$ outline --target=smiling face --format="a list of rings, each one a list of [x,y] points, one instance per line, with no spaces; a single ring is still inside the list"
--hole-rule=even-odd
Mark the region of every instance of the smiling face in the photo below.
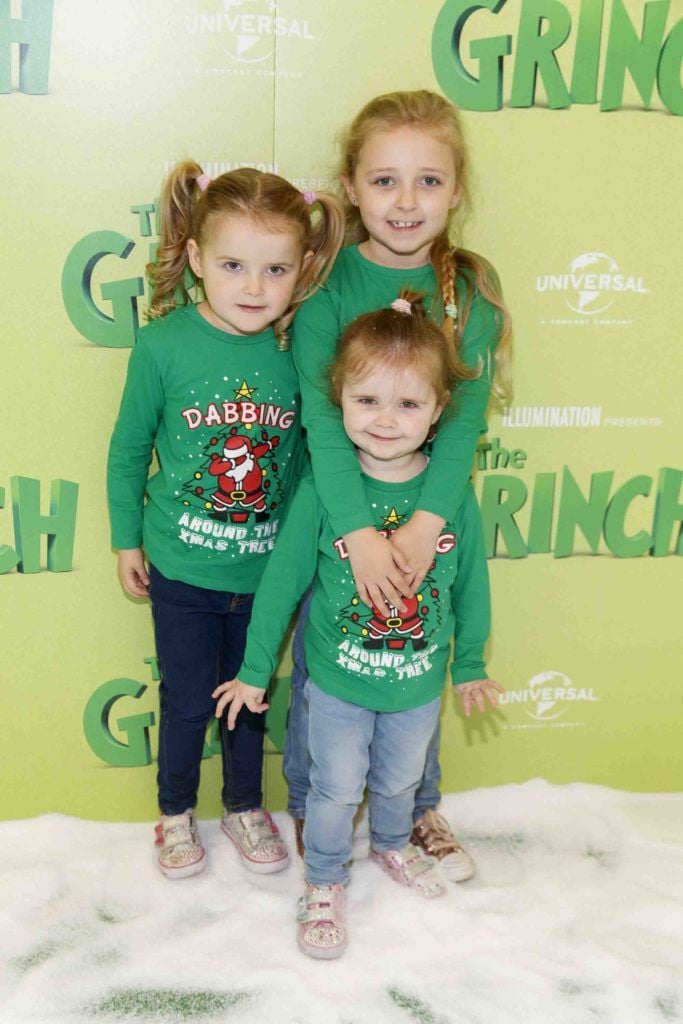
[[[188,243],[189,262],[196,276],[202,279],[207,300],[199,305],[199,311],[209,323],[223,331],[238,335],[248,335],[262,332],[282,315],[289,306],[303,263],[311,254],[304,256],[298,231],[284,221],[280,232],[243,214],[228,213],[213,216],[207,224],[201,244],[192,238]]]
[[[344,427],[348,436],[357,449],[361,465],[368,474],[379,479],[392,480],[407,480],[423,467],[424,457],[419,450],[426,438],[432,424],[436,422],[442,410],[432,384],[412,369],[398,370],[379,365],[362,374],[358,379],[344,382],[341,392],[341,403]]]
[[[455,163],[452,148],[438,137],[413,127],[402,127],[389,131],[372,133],[361,148],[353,177],[343,179],[350,201],[357,205],[369,238],[359,246],[361,253],[372,261],[388,267],[412,268],[428,263],[431,244],[447,225],[449,213],[457,205],[459,193],[455,175]]]

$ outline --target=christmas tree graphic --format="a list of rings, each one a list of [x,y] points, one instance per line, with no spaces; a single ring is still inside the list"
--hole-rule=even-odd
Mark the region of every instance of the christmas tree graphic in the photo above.
[[[241,422],[216,432],[204,446],[192,478],[181,485],[181,502],[221,521],[246,523],[251,515],[257,522],[267,520],[274,509],[282,502],[284,495],[277,458],[278,435],[272,436],[255,422]],[[258,389],[249,385],[246,378],[234,393],[234,402],[251,402]]]
[[[405,600],[406,612],[400,612],[397,608],[391,607],[392,614],[388,616],[376,607],[369,609],[355,593],[349,604],[340,610],[338,617],[340,632],[345,639],[352,639],[360,646],[370,650],[422,650],[428,646],[428,638],[443,621],[439,589],[434,574],[437,561],[433,561],[414,597]],[[408,519],[392,507],[387,515],[382,517],[381,531],[388,536]]]

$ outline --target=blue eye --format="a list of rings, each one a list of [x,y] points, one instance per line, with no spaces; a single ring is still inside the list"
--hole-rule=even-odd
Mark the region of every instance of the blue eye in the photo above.
[[[286,273],[286,268],[278,265],[274,265],[267,268],[267,273],[271,276],[281,276]]]
[[[430,187],[434,187],[440,185],[441,183],[440,179],[430,175],[426,175],[422,180],[424,184]]]
[[[393,179],[387,176],[383,176],[375,180],[374,184],[378,185],[381,187],[385,187],[393,183]]]
[[[223,265],[224,269],[234,271],[241,269],[241,265],[235,261],[226,261]]]

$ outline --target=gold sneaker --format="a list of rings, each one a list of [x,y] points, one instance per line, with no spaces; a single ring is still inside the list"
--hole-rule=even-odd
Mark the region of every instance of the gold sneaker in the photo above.
[[[472,878],[476,871],[475,863],[469,853],[463,849],[455,837],[446,819],[434,809],[428,809],[421,818],[416,821],[409,842],[439,860],[443,874],[452,882],[461,882]]]

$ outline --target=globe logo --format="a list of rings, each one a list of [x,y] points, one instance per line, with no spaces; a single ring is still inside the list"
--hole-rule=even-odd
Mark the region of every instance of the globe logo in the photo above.
[[[606,311],[612,304],[614,300],[613,288],[615,283],[613,279],[619,270],[617,263],[607,254],[599,252],[589,252],[577,256],[569,266],[570,292],[565,297],[566,304],[573,312],[583,315],[595,315]]]
[[[558,718],[565,714],[568,709],[567,707],[553,713],[549,713],[555,706],[558,699],[562,699],[567,689],[572,685],[570,679],[563,673],[552,670],[537,674],[529,682],[528,687],[536,705],[535,712],[524,710],[528,716],[539,721],[544,721]]]

